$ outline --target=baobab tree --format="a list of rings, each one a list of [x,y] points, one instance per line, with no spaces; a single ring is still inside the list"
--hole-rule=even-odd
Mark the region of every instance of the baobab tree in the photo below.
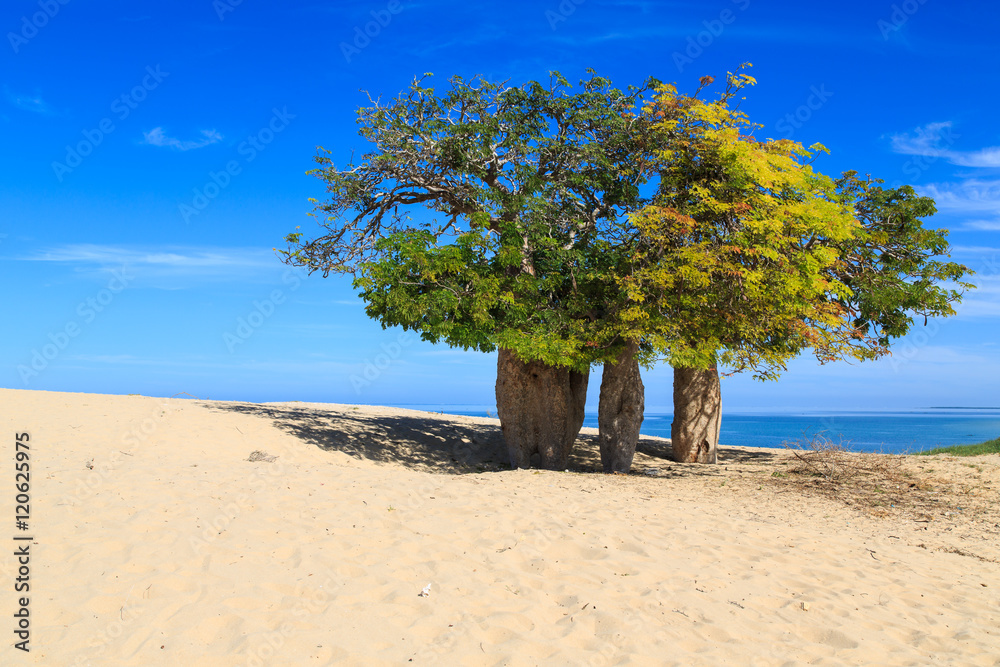
[[[497,407],[513,467],[527,466],[536,452],[545,468],[562,469],[582,425],[590,364],[619,357],[630,341],[606,338],[600,345],[586,336],[593,322],[601,320],[603,291],[610,286],[594,276],[596,244],[609,224],[646,204],[639,190],[651,172],[653,146],[648,139],[649,120],[641,114],[641,98],[655,82],[621,91],[592,72],[575,92],[558,73],[545,85],[535,82],[519,86],[453,77],[447,91],[440,95],[427,85],[427,77],[415,81],[406,93],[384,104],[375,100],[359,111],[360,132],[374,147],[357,163],[338,169],[325,151],[319,154],[314,174],[325,182],[329,199],[316,205],[325,233],[310,240],[297,231],[287,237],[286,261],[315,271],[351,274],[370,315],[384,325],[417,330],[424,340],[486,352],[498,350]],[[442,219],[426,220],[427,211]]]

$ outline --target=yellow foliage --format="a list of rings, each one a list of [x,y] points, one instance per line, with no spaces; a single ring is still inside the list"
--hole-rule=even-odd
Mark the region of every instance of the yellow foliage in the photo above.
[[[850,237],[858,225],[851,209],[837,200],[834,182],[805,164],[818,152],[829,152],[819,143],[806,148],[790,139],[757,141],[752,134],[759,127],[729,105],[736,93],[756,80],[739,72],[729,75],[727,91],[712,103],[681,95],[673,85],[663,85],[645,111],[663,141],[659,157],[660,187],[656,203],[633,215],[629,222],[643,236],[633,260],[637,268],[627,281],[627,294],[635,305],[628,312],[628,322],[642,321],[647,339],[659,341],[674,363],[720,360],[757,369],[766,377],[806,344],[820,348],[820,356],[836,357],[852,349],[847,341],[857,337],[844,312],[828,297],[851,293],[845,284],[827,278],[827,269],[838,261],[837,252],[820,244],[810,248],[810,238],[843,239]]]

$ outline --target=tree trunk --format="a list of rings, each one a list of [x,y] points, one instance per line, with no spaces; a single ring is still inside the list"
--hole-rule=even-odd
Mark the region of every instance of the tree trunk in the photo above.
[[[671,432],[673,459],[678,462],[697,463],[717,463],[717,451],[721,422],[721,390],[717,369],[702,370],[690,368],[675,368],[673,393],[674,413]]]
[[[567,467],[569,454],[582,426],[589,373],[580,373],[536,361],[527,363],[520,360],[512,351],[500,348],[498,359],[496,394],[498,413],[512,468],[528,468],[533,454],[539,453],[541,467],[552,470],[561,470]]]
[[[618,472],[627,473],[630,469],[634,456],[644,415],[644,389],[636,356],[638,345],[631,342],[615,363],[604,363],[600,393],[599,412],[599,442],[603,472],[608,473]]]

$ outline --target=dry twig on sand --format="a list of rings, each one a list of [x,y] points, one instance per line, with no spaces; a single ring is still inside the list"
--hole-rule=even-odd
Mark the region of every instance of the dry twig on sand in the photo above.
[[[862,477],[873,477],[895,482],[900,482],[902,457],[894,455],[849,452],[843,442],[836,443],[821,435],[816,435],[808,441],[809,449],[794,449],[786,442],[786,446],[800,464],[789,472],[800,474],[809,474],[821,476],[828,482],[844,482]]]
[[[821,435],[815,435],[807,441],[807,448],[802,447],[794,448],[786,443],[794,459],[787,472],[792,476],[788,479],[804,490],[813,490],[841,501],[848,505],[860,507],[875,515],[886,515],[888,508],[897,508],[904,504],[916,509],[915,499],[909,491],[928,489],[926,482],[914,478],[913,474],[904,469],[904,456],[848,451],[843,442],[836,443]]]

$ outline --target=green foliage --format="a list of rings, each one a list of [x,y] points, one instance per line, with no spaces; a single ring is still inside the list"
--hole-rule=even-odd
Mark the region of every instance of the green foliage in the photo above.
[[[1000,454],[1000,438],[998,438],[981,443],[972,445],[958,445],[947,447],[936,448],[929,450],[918,452],[914,454],[921,455],[948,454],[955,456],[974,456],[990,454]]]
[[[849,171],[836,181],[813,170],[810,161],[826,148],[781,140],[756,140],[757,128],[738,108],[737,95],[755,80],[739,70],[728,75],[725,91],[712,103],[697,98],[710,79],[691,97],[651,80],[645,87],[619,91],[592,72],[576,91],[557,73],[546,86],[534,81],[519,87],[455,77],[440,95],[420,78],[401,97],[358,110],[360,132],[374,147],[357,163],[338,169],[322,148],[314,175],[326,182],[328,199],[315,207],[325,234],[309,242],[298,232],[289,235],[285,261],[324,273],[351,273],[371,316],[384,324],[418,331],[424,340],[482,351],[506,347],[523,358],[583,370],[593,363],[614,359],[628,341],[638,341],[640,361],[648,366],[661,358],[676,366],[707,368],[719,364],[775,379],[789,360],[809,348],[821,362],[844,358],[866,360],[887,354],[892,340],[907,334],[916,316],[949,316],[962,293],[967,267],[937,259],[948,253],[945,230],[924,229],[920,220],[934,213],[933,202],[907,187],[886,189]],[[640,196],[640,186],[651,181],[657,193],[650,199]],[[643,95],[651,89],[656,95],[643,107]]]
[[[937,282],[952,281],[958,289],[975,287],[961,278],[973,272],[963,265],[934,259],[948,254],[947,230],[923,228],[921,218],[932,216],[936,211],[932,198],[917,196],[910,185],[888,190],[881,188],[878,180],[859,181],[855,172],[846,172],[837,184],[843,201],[851,205],[861,225],[853,237],[837,245],[839,260],[830,273],[850,288],[852,295],[839,301],[859,331],[864,332],[871,344],[873,357],[887,352],[892,338],[905,337],[913,323],[912,314],[928,317],[955,315],[952,304],[961,300],[961,290],[942,288]]]
[[[440,95],[420,79],[402,97],[359,110],[360,133],[375,146],[358,164],[336,169],[326,152],[319,155],[315,175],[326,182],[329,199],[315,209],[328,233],[308,242],[297,232],[289,235],[285,260],[313,271],[351,273],[367,305],[366,312],[384,325],[417,330],[425,340],[486,352],[503,345],[523,357],[581,369],[615,353],[614,344],[598,349],[585,333],[596,317],[601,282],[594,279],[594,249],[607,225],[643,204],[638,189],[649,173],[648,121],[642,117],[638,103],[646,87],[620,91],[592,73],[576,92],[556,73],[547,87],[534,81],[518,88],[477,80],[450,79],[450,88]],[[419,208],[445,217],[444,222],[413,222]]]

